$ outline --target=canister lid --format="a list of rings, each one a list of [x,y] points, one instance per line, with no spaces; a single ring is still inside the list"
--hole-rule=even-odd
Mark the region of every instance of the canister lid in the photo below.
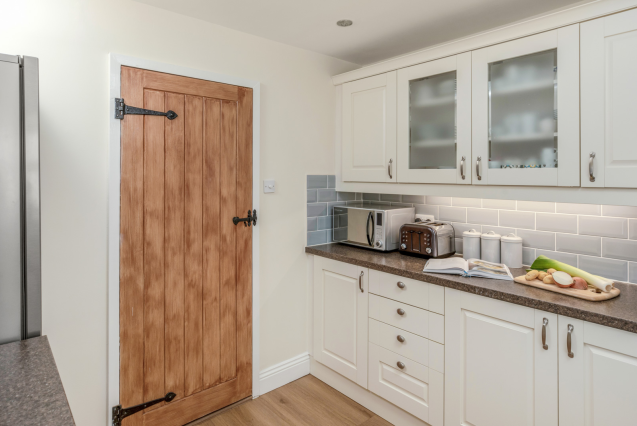
[[[504,242],[518,243],[522,243],[523,240],[522,237],[520,237],[512,233],[510,233],[505,236],[504,236],[500,239]]]
[[[471,229],[471,230],[463,232],[463,237],[476,238],[480,238],[481,236],[481,232],[474,229]]]
[[[501,237],[501,235],[496,233],[493,231],[488,231],[490,232],[481,234],[481,238],[484,239],[490,239],[499,240]]]

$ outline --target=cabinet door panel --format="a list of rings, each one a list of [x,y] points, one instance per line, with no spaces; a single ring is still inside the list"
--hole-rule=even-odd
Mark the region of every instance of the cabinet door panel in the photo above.
[[[582,185],[596,187],[637,187],[637,145],[634,141],[634,136],[637,132],[637,122],[634,118],[634,100],[637,95],[637,82],[634,77],[637,73],[637,58],[634,53],[637,49],[637,9],[587,22],[582,25]],[[594,182],[589,173],[590,155],[595,153],[592,163]]]
[[[342,132],[342,175],[344,181],[377,182],[396,182],[396,71],[344,84],[343,89]]]
[[[367,269],[322,258],[316,257],[314,267],[314,358],[342,375],[364,387],[367,387],[367,351],[368,329],[368,298]]]

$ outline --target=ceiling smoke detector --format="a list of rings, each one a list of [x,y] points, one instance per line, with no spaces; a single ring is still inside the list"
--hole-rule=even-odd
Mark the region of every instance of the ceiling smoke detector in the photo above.
[[[347,27],[352,25],[353,23],[353,21],[349,20],[339,20],[338,22],[337,20],[337,25],[341,27]]]

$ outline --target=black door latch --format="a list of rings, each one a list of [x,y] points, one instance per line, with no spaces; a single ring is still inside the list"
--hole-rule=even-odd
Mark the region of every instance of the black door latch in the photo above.
[[[178,117],[178,116],[174,111],[170,110],[167,112],[162,112],[145,109],[126,105],[123,98],[115,98],[115,118],[122,120],[124,117],[124,115],[145,115],[166,116],[170,121]]]
[[[244,227],[248,227],[253,225],[256,226],[257,222],[257,213],[256,209],[252,212],[249,210],[246,218],[242,218],[236,217],[233,218],[233,223],[236,225],[241,222],[244,222]]]
[[[123,419],[147,408],[153,405],[157,404],[161,402],[169,402],[173,400],[176,396],[176,394],[172,392],[168,392],[164,397],[134,406],[127,408],[123,408],[119,405],[112,407],[112,426],[120,426]]]

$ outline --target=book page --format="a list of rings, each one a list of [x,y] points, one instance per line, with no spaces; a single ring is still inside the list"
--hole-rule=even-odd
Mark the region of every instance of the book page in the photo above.
[[[459,269],[465,271],[468,266],[467,261],[460,257],[451,257],[444,259],[430,259],[425,266],[424,271],[436,270],[455,269]]]

